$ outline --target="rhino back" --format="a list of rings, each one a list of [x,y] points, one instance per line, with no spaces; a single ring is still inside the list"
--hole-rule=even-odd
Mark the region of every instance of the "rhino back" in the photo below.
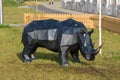
[[[60,33],[58,32],[60,32],[59,27],[60,29],[59,23],[57,24],[58,21],[57,20],[50,19],[46,20],[34,21],[27,26],[25,28],[23,33],[23,37],[25,37],[26,39],[25,35],[26,36],[27,33],[27,38],[24,42],[28,42],[28,44],[33,44],[38,43],[40,47],[41,46],[49,49],[57,49],[58,47],[58,43],[59,45],[58,40],[57,42]]]
[[[58,23],[58,20],[50,19],[46,20],[35,20],[31,22],[27,25],[25,27],[23,33],[24,34],[31,32],[35,30],[38,30],[49,29],[53,28],[53,26],[57,21]]]

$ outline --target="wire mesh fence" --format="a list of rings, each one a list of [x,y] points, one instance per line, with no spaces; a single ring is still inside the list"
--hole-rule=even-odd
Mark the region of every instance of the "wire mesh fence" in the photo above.
[[[70,9],[73,10],[87,13],[98,14],[99,12],[99,0],[62,0],[62,7],[66,9]],[[101,0],[102,4],[102,14],[115,17],[120,17],[120,0]]]

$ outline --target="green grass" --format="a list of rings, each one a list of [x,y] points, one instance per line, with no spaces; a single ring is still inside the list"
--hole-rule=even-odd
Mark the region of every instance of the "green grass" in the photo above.
[[[5,24],[0,24],[0,28],[10,28],[10,26]]]
[[[4,23],[7,24],[23,24],[24,22],[24,13],[35,13],[35,10],[23,8],[11,7],[4,7]]]
[[[4,18],[4,24],[23,24],[24,22],[24,13],[36,13],[36,11],[32,9],[24,8],[18,8],[19,6],[23,6],[23,4],[19,4],[16,2],[14,1],[16,0],[3,0],[4,5],[3,10],[4,16],[3,14]],[[40,11],[39,13],[41,13]]]
[[[87,61],[80,55],[81,61],[85,64],[79,64],[73,63],[71,58],[69,55],[69,60],[70,66],[68,67],[63,67],[59,66],[59,62],[58,53],[55,53],[44,48],[38,48],[35,55],[38,59],[32,62],[27,64],[22,62],[21,59],[21,54],[23,47],[22,43],[21,42],[21,37],[23,29],[23,27],[12,27],[10,28],[0,28],[0,60],[0,80],[120,80],[120,40],[120,36],[112,33],[105,30],[104,29],[102,33],[103,35],[102,39],[105,43],[102,50],[102,54],[98,54],[96,57],[95,61]],[[96,48],[98,44],[98,29],[96,29],[94,34],[92,36],[93,40],[96,42],[96,46],[95,44]]]
[[[20,4],[17,3],[16,0],[2,0],[3,2],[3,6],[6,7],[16,7],[20,5]]]

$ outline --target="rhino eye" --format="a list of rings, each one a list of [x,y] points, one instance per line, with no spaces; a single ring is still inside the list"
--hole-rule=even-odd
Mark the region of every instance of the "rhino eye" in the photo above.
[[[79,24],[75,24],[76,28],[78,25]]]

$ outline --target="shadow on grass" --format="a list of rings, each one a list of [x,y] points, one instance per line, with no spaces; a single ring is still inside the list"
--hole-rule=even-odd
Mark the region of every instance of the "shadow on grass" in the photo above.
[[[17,57],[20,58],[18,59],[22,61],[22,55],[21,57],[22,53],[22,52],[18,53],[17,52]]]
[[[36,54],[35,52],[35,57],[38,59],[50,60],[58,63],[59,61],[59,54],[57,53],[53,53],[49,52],[51,53],[38,52]]]
[[[36,57],[36,60],[41,59],[47,60],[51,60],[51,61],[59,63],[59,55],[54,53],[47,53],[41,52],[37,52],[33,55]],[[22,52],[17,54],[18,58],[22,61]]]

